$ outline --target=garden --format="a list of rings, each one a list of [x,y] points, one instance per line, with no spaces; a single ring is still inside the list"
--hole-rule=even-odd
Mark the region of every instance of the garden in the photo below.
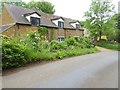
[[[26,34],[28,35],[19,39],[13,38],[11,38],[6,36],[2,36],[2,66],[3,70],[13,68],[20,67],[26,65],[28,63],[37,62],[46,61],[62,59],[62,58],[67,57],[76,56],[81,55],[95,53],[100,51],[95,48],[94,47],[89,39],[87,38],[82,37],[82,36],[77,39],[76,39],[73,37],[67,38],[63,41],[65,42],[59,42],[55,40],[50,41],[45,40],[45,32],[46,32],[45,28],[40,28],[36,31],[33,31],[28,34]]]

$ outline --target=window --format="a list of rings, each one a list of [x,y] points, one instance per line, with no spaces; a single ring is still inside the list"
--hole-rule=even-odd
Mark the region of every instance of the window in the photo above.
[[[60,42],[64,41],[64,37],[58,37],[58,41]]]
[[[64,22],[58,21],[58,27],[60,28],[64,28]]]
[[[76,29],[79,29],[80,27],[80,25],[78,24],[76,24]]]
[[[32,17],[31,18],[31,24],[34,26],[40,26],[40,18]]]

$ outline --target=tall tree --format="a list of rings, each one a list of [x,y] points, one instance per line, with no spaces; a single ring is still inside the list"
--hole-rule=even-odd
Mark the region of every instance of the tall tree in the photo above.
[[[34,8],[40,11],[50,14],[54,14],[55,11],[54,6],[53,4],[52,6],[52,3],[45,1],[41,1],[35,2],[37,1],[32,1],[30,2],[24,7],[29,8]]]
[[[117,18],[115,20],[117,21],[116,25],[117,31],[117,40],[120,44],[120,12],[117,16]]]
[[[116,14],[112,16],[104,25],[104,35],[106,35],[108,40],[117,40],[118,33],[117,24],[117,20],[118,14]]]
[[[92,2],[90,6],[89,11],[85,12],[85,15],[84,15],[86,19],[85,27],[90,30],[90,35],[95,37],[97,40],[98,36],[100,41],[101,39],[102,34],[103,36],[104,28],[104,24],[110,19],[112,14],[114,11],[114,5],[109,2],[111,1],[107,0],[92,0]]]

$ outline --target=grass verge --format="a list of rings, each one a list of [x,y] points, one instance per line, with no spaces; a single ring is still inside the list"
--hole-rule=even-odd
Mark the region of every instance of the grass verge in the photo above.
[[[95,45],[108,49],[110,49],[120,51],[120,43],[113,43],[103,42],[99,42]]]

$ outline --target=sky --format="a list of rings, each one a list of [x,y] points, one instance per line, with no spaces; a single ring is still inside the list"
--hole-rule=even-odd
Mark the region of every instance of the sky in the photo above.
[[[69,18],[76,19],[81,21],[84,20],[83,15],[84,17],[84,12],[88,11],[89,9],[90,3],[91,5],[91,0],[44,0],[50,2],[55,6],[55,11],[56,9],[55,14],[56,15],[61,16]],[[118,3],[120,0],[111,0],[111,3],[115,5],[115,9],[117,13],[118,10]],[[22,0],[25,1],[27,3],[31,1],[32,0]],[[42,1],[40,0],[33,0],[36,1]]]

